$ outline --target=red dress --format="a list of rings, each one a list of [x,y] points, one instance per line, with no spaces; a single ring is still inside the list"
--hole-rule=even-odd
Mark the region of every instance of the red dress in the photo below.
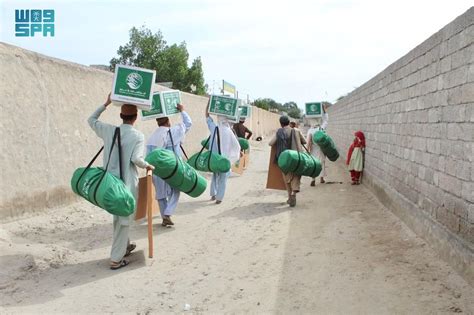
[[[355,138],[349,149],[347,157],[346,164],[349,165],[351,164],[351,159],[355,149],[358,148],[363,151],[365,147],[365,137],[362,131],[358,131],[356,132],[355,133]],[[357,170],[358,168],[354,169],[350,169],[351,178],[353,182],[354,183],[358,183],[360,177],[361,171],[362,170]],[[359,150],[356,150],[358,154],[360,154]]]

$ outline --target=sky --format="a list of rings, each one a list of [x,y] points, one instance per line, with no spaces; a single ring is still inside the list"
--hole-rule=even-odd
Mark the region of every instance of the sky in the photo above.
[[[223,79],[235,85],[241,98],[245,98],[248,93],[251,99],[270,97],[281,103],[295,101],[302,109],[305,102],[318,101],[334,101],[340,96],[346,94],[367,81],[407,53],[472,6],[472,1],[456,0],[445,1],[405,0],[392,1],[370,0],[300,0],[272,1],[250,0],[228,1],[219,0],[117,1],[50,1],[0,0],[0,41],[18,46],[50,56],[86,65],[95,64],[107,64],[114,57],[119,46],[128,42],[130,28],[144,25],[154,32],[160,30],[168,44],[186,42],[190,57],[189,63],[198,56],[202,57],[205,82],[218,94]],[[15,37],[14,19],[15,9],[55,9],[55,37]]]

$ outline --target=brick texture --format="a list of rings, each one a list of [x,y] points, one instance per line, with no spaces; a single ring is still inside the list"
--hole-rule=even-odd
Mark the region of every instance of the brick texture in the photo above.
[[[328,131],[338,145],[342,156],[347,153],[355,131],[363,130],[367,140],[365,177],[374,179],[397,191],[398,195],[393,198],[412,203],[410,207],[431,217],[434,223],[444,227],[457,238],[468,243],[472,249],[474,242],[474,156],[474,11],[474,7],[469,10],[367,82],[334,105],[329,111],[330,121]]]

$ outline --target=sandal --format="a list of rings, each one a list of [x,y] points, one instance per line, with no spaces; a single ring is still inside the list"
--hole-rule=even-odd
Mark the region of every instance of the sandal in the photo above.
[[[111,262],[110,267],[111,270],[116,270],[126,266],[129,264],[129,261],[128,261],[124,259],[121,260],[121,261],[117,263],[118,262]]]
[[[132,251],[136,248],[136,244],[132,243],[127,247],[127,248],[126,252],[124,256],[125,257],[129,256],[130,254],[131,256]]]
[[[174,225],[174,224],[169,216],[165,216],[162,221],[162,226],[170,226]]]
[[[290,207],[295,207],[296,205],[296,196],[294,195],[292,195],[289,200],[290,201],[289,204]]]

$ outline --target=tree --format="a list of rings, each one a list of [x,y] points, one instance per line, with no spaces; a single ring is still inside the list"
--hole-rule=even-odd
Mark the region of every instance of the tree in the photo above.
[[[110,60],[110,67],[113,72],[116,64],[132,65],[149,69],[156,69],[159,54],[163,51],[166,46],[166,44],[160,31],[159,31],[154,34],[148,29],[143,26],[139,29],[133,26],[129,33],[130,38],[128,43],[123,46],[119,46],[119,49],[117,50],[118,58],[115,57]]]
[[[283,108],[285,108],[287,112],[288,111],[291,109],[298,108],[297,104],[295,102],[291,101],[289,102],[287,102],[283,104]]]
[[[191,66],[188,71],[187,80],[187,84],[186,89],[188,90],[192,90],[192,86],[196,87],[195,88],[195,92],[194,93],[198,95],[205,95],[206,93],[207,88],[207,84],[204,83],[204,78],[202,66],[202,62],[200,57],[197,57],[193,62]]]
[[[296,119],[300,119],[301,117],[301,109],[297,107],[293,107],[288,110],[288,116],[289,116]]]
[[[202,66],[202,62],[200,57],[193,60],[191,67],[188,68],[188,64],[189,54],[187,50],[185,42],[168,46],[160,31],[154,32],[143,26],[139,29],[133,27],[129,33],[130,37],[128,43],[120,47],[117,51],[118,57],[115,57],[110,60],[110,67],[113,72],[116,64],[130,65],[150,69],[156,70],[156,82],[173,82],[173,88],[201,95],[204,95],[206,90]]]
[[[282,112],[286,112],[289,116],[296,119],[300,119],[302,115],[302,112],[295,102],[292,101],[284,103],[283,105],[270,98],[260,98],[256,100],[255,100],[253,105],[260,108],[267,110],[275,109]]]
[[[263,99],[259,99],[255,100],[253,105],[259,108],[261,108],[265,110],[269,110],[269,106],[267,102]]]

